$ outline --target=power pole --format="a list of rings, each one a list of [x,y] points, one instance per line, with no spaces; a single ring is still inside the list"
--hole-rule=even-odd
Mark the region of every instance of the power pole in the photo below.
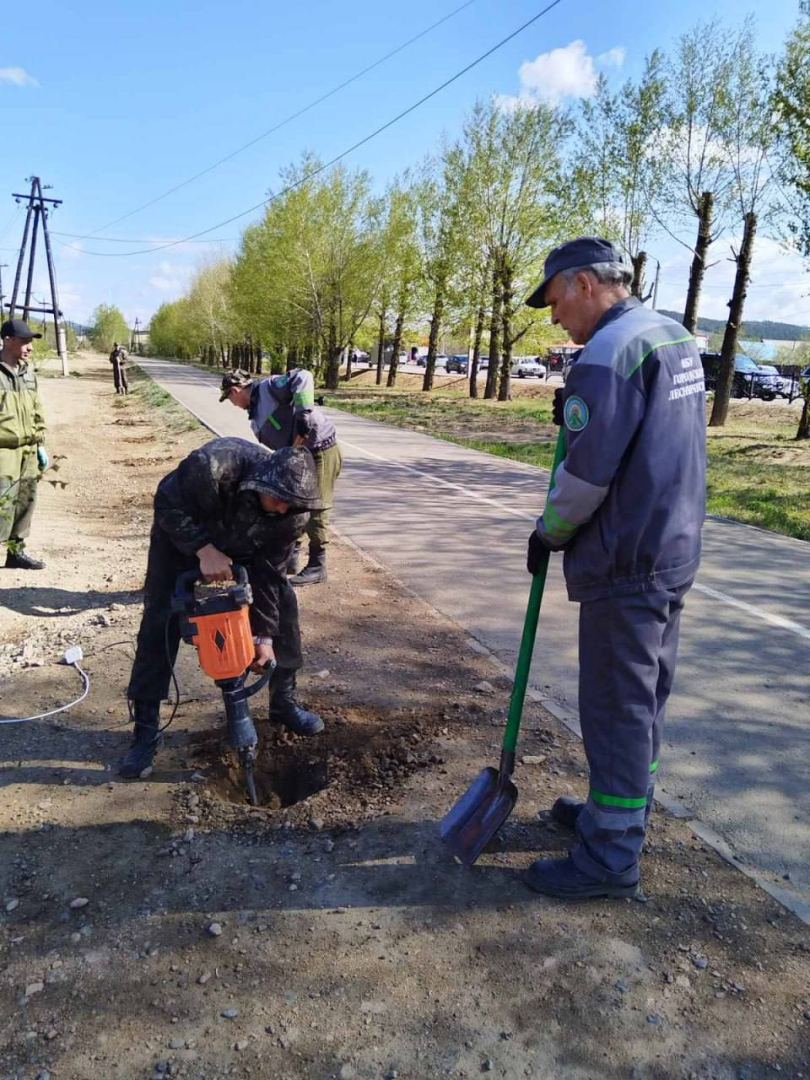
[[[5,317],[4,312],[4,303],[3,305],[4,297],[2,283],[2,269],[7,268],[9,264],[0,264],[0,322],[4,321]]]
[[[140,354],[140,328],[139,317],[136,316],[132,336],[130,350],[133,354]]]
[[[657,261],[657,265],[652,298],[652,306],[653,310],[657,310],[660,275],[660,261]]]
[[[67,376],[67,361],[66,334],[59,321],[63,316],[59,306],[57,286],[48,226],[48,217],[51,212],[47,204],[55,208],[61,204],[62,200],[43,197],[43,186],[38,177],[30,177],[31,189],[30,194],[12,193],[16,201],[26,200],[28,204],[23,236],[18,259],[9,313],[12,319],[18,307],[22,309],[23,318],[27,320],[30,312],[53,315],[56,348],[61,362],[63,376]],[[31,296],[36,255],[37,233],[40,227],[43,235],[50,286],[51,306],[31,307]],[[27,249],[32,216],[33,221],[24,304],[18,304],[18,296]]]

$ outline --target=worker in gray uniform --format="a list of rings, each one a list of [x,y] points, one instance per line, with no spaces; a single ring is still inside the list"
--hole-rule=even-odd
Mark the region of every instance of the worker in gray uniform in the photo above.
[[[234,405],[247,411],[253,432],[261,444],[274,451],[291,445],[307,447],[313,455],[323,509],[311,513],[306,531],[309,541],[308,562],[301,571],[297,572],[299,544],[292,554],[289,569],[291,583],[295,586],[320,583],[327,580],[326,552],[329,541],[328,520],[334,497],[334,487],[342,466],[342,457],[334,425],[327,415],[315,404],[314,381],[310,371],[294,368],[286,373],[254,380],[249,374],[238,370],[227,373],[222,379],[220,401],[228,400]]]
[[[543,894],[566,898],[635,895],[638,890],[640,857],[657,774],[666,703],[673,685],[682,608],[699,564],[705,505],[705,392],[702,365],[693,336],[677,322],[643,306],[627,289],[632,275],[617,249],[607,240],[585,236],[554,249],[546,259],[544,279],[526,303],[535,308],[551,307],[552,323],[562,325],[574,341],[584,343],[555,402],[556,421],[565,425],[566,451],[544,511],[529,539],[528,570],[536,574],[543,549],[564,550],[564,573],[569,599],[580,603],[579,638],[579,710],[591,785],[586,803],[565,796],[553,804],[552,816],[576,830],[576,841],[567,858],[537,860],[526,872],[527,884]]]

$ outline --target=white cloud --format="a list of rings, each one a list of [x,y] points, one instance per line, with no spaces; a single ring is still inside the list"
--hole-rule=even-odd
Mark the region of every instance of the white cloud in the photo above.
[[[622,67],[626,56],[626,49],[620,46],[612,48],[606,52],[599,55],[596,59],[597,66],[605,67],[614,67],[618,69]]]
[[[8,82],[19,87],[32,86],[39,86],[38,80],[26,72],[23,68],[15,67],[7,67],[5,68],[0,68],[0,82]]]
[[[168,260],[163,260],[158,267],[158,273],[148,279],[148,284],[161,293],[173,294],[179,296],[183,291],[186,285],[188,277],[188,268],[179,268],[172,265]]]
[[[787,250],[779,243],[766,237],[758,237],[755,245],[751,277],[743,318],[787,322],[810,327],[810,274],[807,262],[796,253]],[[739,251],[740,236],[720,240],[710,248],[709,259],[714,264],[706,272],[700,305],[700,314],[708,318],[726,320],[728,316],[728,302],[732,293],[736,265],[729,260],[729,245]],[[685,250],[662,262],[659,307],[682,313],[685,301],[691,254]],[[654,266],[647,266],[650,285],[654,276]]]
[[[565,46],[541,54],[531,61],[526,61],[520,66],[519,75],[521,88],[518,96],[496,95],[495,100],[499,107],[508,111],[520,105],[530,105],[539,101],[555,106],[565,98],[583,99],[592,97],[596,90],[598,75],[597,66],[619,68],[623,64],[626,52],[624,47],[617,46],[600,55],[595,59],[588,53],[586,43],[580,38]]]

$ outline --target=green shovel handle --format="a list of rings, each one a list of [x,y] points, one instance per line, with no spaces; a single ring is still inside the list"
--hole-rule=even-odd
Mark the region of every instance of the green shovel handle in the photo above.
[[[550,553],[547,549],[542,553],[539,571],[533,575],[515,674],[503,744],[504,753],[515,754],[528,681],[539,616],[549,564]],[[557,468],[565,456],[565,429],[561,427],[558,435],[549,485],[549,495],[553,488]]]

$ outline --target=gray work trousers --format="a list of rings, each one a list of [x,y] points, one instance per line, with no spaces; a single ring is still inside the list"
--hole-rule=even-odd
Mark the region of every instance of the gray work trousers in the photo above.
[[[667,700],[673,684],[677,654],[681,611],[691,583],[672,589],[581,603],[579,631],[579,706],[583,740],[590,771],[590,794],[577,822],[577,840],[571,854],[577,868],[599,881],[625,885],[639,880],[638,864],[652,802]]]

